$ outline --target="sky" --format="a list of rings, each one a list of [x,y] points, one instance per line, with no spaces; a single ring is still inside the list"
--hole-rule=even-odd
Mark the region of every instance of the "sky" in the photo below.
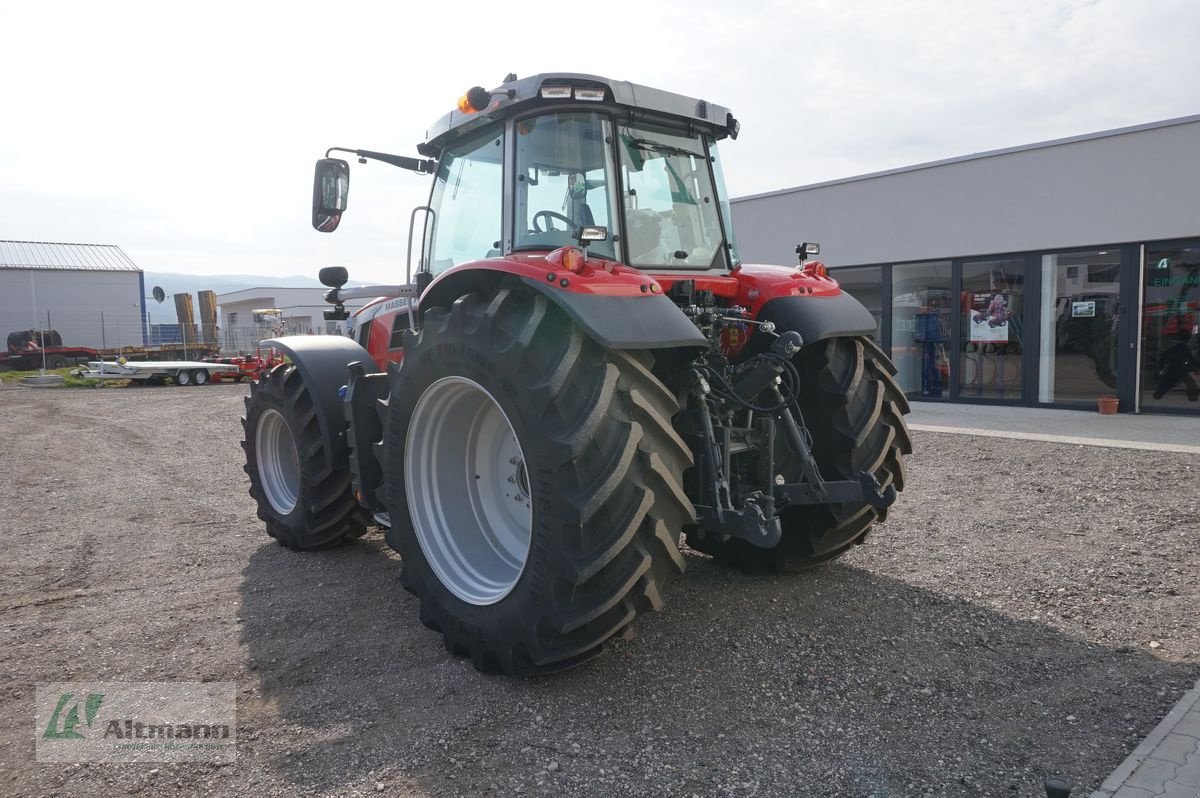
[[[350,206],[336,234],[316,233],[309,221],[313,164],[331,145],[412,155],[431,125],[471,86],[496,87],[507,73],[584,72],[649,85],[729,106],[743,125],[740,138],[721,145],[726,179],[734,197],[995,149],[1200,113],[1200,3],[1190,0],[842,0],[555,3],[456,3],[446,6],[356,2],[42,2],[6,3],[1,13],[0,74],[6,75],[0,141],[0,239],[118,244],[143,270],[208,275],[313,275],[324,265],[344,265],[356,281],[402,282],[409,212],[428,199],[429,178],[377,163],[351,164]]]

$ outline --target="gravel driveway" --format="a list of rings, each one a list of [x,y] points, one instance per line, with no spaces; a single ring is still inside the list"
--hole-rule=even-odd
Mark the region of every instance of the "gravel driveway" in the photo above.
[[[526,681],[484,676],[450,655],[416,619],[416,601],[398,586],[399,561],[377,534],[326,554],[292,554],[266,538],[247,493],[239,443],[243,385],[79,390],[0,389],[0,510],[4,557],[0,561],[0,795],[90,795],[693,796],[1043,796],[1041,778],[1057,773],[1093,789],[1200,675],[1200,530],[1200,462],[1183,455],[917,433],[909,483],[887,524],[843,560],[800,577],[749,578],[687,551],[688,573],[670,586],[666,611],[644,619],[638,637],[581,669]],[[51,765],[33,761],[34,684],[89,679],[115,681],[235,681],[238,686],[238,761],[232,765]]]

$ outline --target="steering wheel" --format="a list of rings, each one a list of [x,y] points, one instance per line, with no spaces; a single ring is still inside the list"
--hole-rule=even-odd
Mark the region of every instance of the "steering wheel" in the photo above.
[[[555,219],[563,221],[566,225],[568,231],[573,230],[576,226],[574,220],[560,213],[548,210],[540,210],[533,215],[531,222],[534,232],[541,233],[554,229],[550,221]],[[546,228],[544,231],[539,225],[537,220],[541,217],[546,217]]]

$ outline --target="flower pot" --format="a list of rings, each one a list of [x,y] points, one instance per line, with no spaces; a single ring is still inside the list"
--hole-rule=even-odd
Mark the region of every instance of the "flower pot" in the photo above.
[[[1119,398],[1109,396],[1107,397],[1098,397],[1098,410],[1101,415],[1113,415],[1117,414],[1119,405]]]

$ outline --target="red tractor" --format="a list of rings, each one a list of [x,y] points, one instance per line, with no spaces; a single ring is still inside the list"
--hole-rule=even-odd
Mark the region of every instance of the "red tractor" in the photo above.
[[[270,535],[294,550],[320,549],[359,537],[374,522],[402,557],[401,582],[420,599],[420,620],[481,670],[530,675],[570,667],[601,653],[608,639],[632,635],[639,613],[660,609],[668,577],[682,570],[681,534],[691,548],[748,571],[794,571],[834,559],[862,540],[904,488],[903,456],[911,451],[906,402],[889,361],[873,340],[875,321],[802,247],[799,267],[744,264],[735,244],[716,144],[737,136],[739,124],[723,106],[650,88],[582,74],[546,74],[469,91],[431,130],[415,158],[364,150],[333,149],[434,177],[430,200],[410,217],[410,274],[403,285],[348,288],[345,268],[322,269],[330,319],[345,319],[347,298],[382,297],[361,314],[356,340],[334,336],[285,337],[269,342],[291,358],[266,373],[247,399],[244,447],[251,494]],[[349,164],[326,154],[316,165],[312,222],[317,231],[332,232],[346,209]],[[411,256],[414,237],[420,247],[414,275]]]

